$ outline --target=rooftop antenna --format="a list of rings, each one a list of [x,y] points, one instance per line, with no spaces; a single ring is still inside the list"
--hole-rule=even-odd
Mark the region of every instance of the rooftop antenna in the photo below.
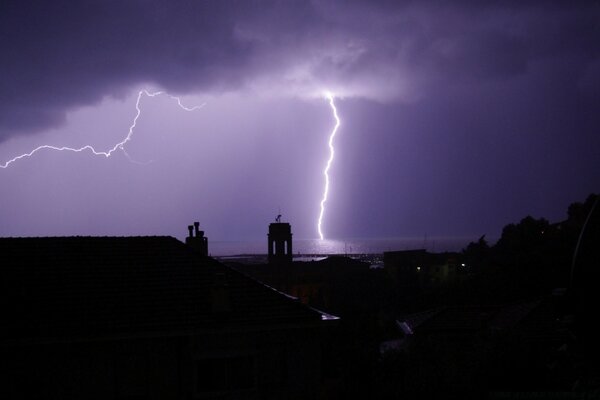
[[[281,222],[281,217],[282,217],[281,213],[281,209],[282,208],[278,207],[278,214],[276,218],[276,222],[279,223]]]

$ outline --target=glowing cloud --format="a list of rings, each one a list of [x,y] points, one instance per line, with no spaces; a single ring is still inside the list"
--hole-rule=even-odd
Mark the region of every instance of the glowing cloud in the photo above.
[[[334,96],[330,93],[326,93],[325,96],[329,101],[330,106],[332,109],[333,115],[336,123],[329,137],[328,145],[330,151],[330,155],[323,173],[325,177],[325,185],[322,199],[320,203],[320,213],[318,219],[317,228],[320,239],[323,240],[324,236],[322,230],[322,222],[324,214],[326,201],[327,201],[329,189],[329,175],[328,173],[334,158],[335,152],[333,145],[333,141],[338,129],[340,125],[340,121],[334,101]]]
[[[66,151],[75,152],[82,152],[88,150],[94,155],[109,157],[118,150],[121,150],[123,153],[131,162],[138,163],[131,158],[125,149],[125,144],[131,140],[138,120],[141,114],[140,104],[142,96],[153,97],[163,94],[176,101],[179,107],[186,111],[193,111],[202,108],[206,103],[197,106],[187,107],[183,105],[180,98],[173,96],[161,91],[153,92],[149,92],[146,90],[141,90],[138,94],[136,104],[136,114],[128,131],[128,133],[123,140],[115,144],[112,148],[107,151],[97,151],[92,145],[87,145],[79,148],[75,148],[64,146],[61,147],[49,145],[41,145],[29,152],[15,157],[0,165],[0,168],[5,169],[9,167],[13,163],[21,159],[30,157],[42,150]]]

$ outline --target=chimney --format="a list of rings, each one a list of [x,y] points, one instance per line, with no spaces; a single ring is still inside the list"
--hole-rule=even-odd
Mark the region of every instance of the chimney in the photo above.
[[[208,239],[204,235],[204,231],[199,230],[199,222],[194,222],[194,224],[188,226],[188,230],[189,234],[186,240],[186,244],[195,252],[200,255],[205,257],[208,256]]]

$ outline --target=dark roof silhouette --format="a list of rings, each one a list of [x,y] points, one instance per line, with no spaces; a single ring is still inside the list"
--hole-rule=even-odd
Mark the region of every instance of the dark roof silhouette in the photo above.
[[[406,333],[434,334],[438,333],[449,334],[453,333],[462,334],[471,334],[489,329],[496,331],[504,331],[511,330],[527,338],[537,338],[552,339],[565,337],[566,331],[555,315],[553,299],[549,298],[541,298],[510,305],[498,306],[447,306],[405,316],[398,321],[399,327]]]
[[[477,306],[464,306],[460,307],[443,307],[416,314],[406,316],[403,320],[410,327],[413,332],[424,332],[428,333],[437,332],[469,332],[481,330],[488,324],[497,311],[497,307]]]
[[[172,237],[50,237],[46,238],[0,238],[0,251],[3,328],[2,341],[6,343],[42,340],[68,340],[93,337],[187,333],[241,325],[245,327],[319,322],[323,317],[320,313],[207,257],[199,257],[184,244]],[[214,311],[215,292],[221,300],[226,297],[226,311]]]

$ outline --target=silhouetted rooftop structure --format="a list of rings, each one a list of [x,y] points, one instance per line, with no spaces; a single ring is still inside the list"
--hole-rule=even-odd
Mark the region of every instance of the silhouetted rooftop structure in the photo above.
[[[384,252],[384,268],[396,283],[402,286],[432,286],[451,283],[456,281],[459,275],[467,271],[465,264],[459,262],[459,255],[456,253],[444,252],[446,253],[431,253],[423,249],[415,250],[393,251]]]
[[[225,321],[229,324],[293,323],[322,320],[320,314],[273,290],[209,258],[201,259],[185,245],[172,237],[63,237],[59,238],[18,238],[0,239],[1,269],[5,310],[3,340],[47,339],[64,336],[94,336],[172,331],[189,331],[212,328]],[[228,306],[226,319],[215,318],[215,300],[211,294],[217,286],[227,287]]]
[[[208,238],[204,235],[204,231],[199,230],[199,222],[194,222],[194,224],[188,226],[188,236],[186,239],[186,244],[192,248],[198,255],[205,256],[209,256],[208,247]]]
[[[398,321],[398,326],[405,334],[438,335],[473,335],[485,332],[493,333],[510,331],[526,338],[538,340],[564,340],[567,335],[565,326],[557,320],[555,300],[551,298],[545,298],[522,302],[510,305],[496,306],[477,305],[473,306],[447,306],[405,316]]]
[[[291,263],[293,255],[291,226],[289,223],[281,222],[281,215],[278,215],[275,223],[271,223],[269,226],[268,241],[268,259],[269,263]]]
[[[321,342],[325,320],[336,318],[313,309],[220,263],[173,238],[158,237],[80,237],[0,238],[0,250],[3,329],[0,335],[1,369],[9,372],[0,388],[1,398],[58,398],[65,399],[148,398],[268,398],[315,397],[321,377]]]

